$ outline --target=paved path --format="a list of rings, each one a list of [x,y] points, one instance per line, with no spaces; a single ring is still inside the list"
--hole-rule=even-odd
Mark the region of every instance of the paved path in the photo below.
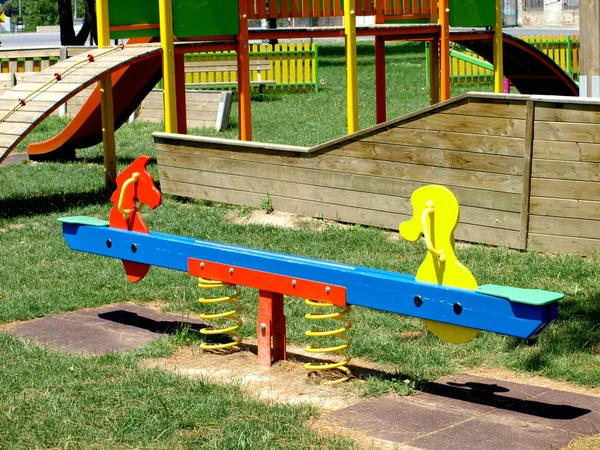
[[[562,448],[574,439],[598,433],[600,425],[600,397],[590,396],[546,388],[465,375],[445,378],[429,385],[426,392],[409,397],[384,397],[357,404],[336,412],[333,417],[346,427],[376,438],[420,449],[451,450],[533,450]]]
[[[128,351],[158,339],[166,334],[173,333],[182,328],[188,326],[194,329],[199,329],[202,325],[201,321],[185,318],[180,315],[157,312],[151,309],[126,303],[93,309],[65,313],[21,323],[10,329],[11,333],[21,337],[31,339],[50,348],[80,354],[100,354],[112,351]]]

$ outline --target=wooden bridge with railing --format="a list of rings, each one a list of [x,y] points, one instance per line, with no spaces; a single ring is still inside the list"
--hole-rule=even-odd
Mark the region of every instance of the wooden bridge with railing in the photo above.
[[[246,4],[249,19],[332,17],[344,15],[344,0],[290,0],[286,1],[252,0],[240,0]],[[353,0],[354,11],[357,16],[383,16],[391,20],[414,19],[430,19],[432,10],[437,11],[437,4],[432,5],[430,0]]]

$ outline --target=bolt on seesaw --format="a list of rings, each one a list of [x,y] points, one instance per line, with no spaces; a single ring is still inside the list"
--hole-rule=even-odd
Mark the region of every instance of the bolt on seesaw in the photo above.
[[[312,347],[313,351],[337,354],[343,359],[340,363],[308,364],[309,370],[338,369],[345,373],[337,382],[348,379],[351,373],[346,366],[350,358],[345,351],[351,342],[343,333],[352,326],[345,316],[351,306],[359,306],[421,318],[432,332],[442,339],[456,343],[466,342],[476,337],[481,330],[522,338],[529,338],[538,334],[556,319],[561,293],[493,285],[479,286],[470,271],[459,261],[454,252],[454,232],[459,216],[459,205],[451,191],[444,187],[433,185],[417,189],[410,198],[415,212],[412,219],[400,225],[401,236],[414,242],[423,234],[428,250],[427,255],[415,276],[375,269],[154,232],[149,231],[139,212],[138,201],[153,209],[160,205],[162,196],[146,167],[150,158],[142,155],[117,177],[117,189],[111,198],[114,204],[108,221],[83,216],[62,218],[64,237],[71,249],[122,260],[127,277],[132,283],[143,279],[151,265],[185,272],[200,278],[201,283],[216,283],[220,287],[232,287],[237,293],[215,299],[212,303],[227,302],[236,304],[235,311],[216,315],[237,321],[236,325],[222,329],[209,328],[207,334],[232,333],[235,345],[242,341],[235,331],[242,324],[239,320],[238,285],[259,289],[258,348],[259,362],[265,366],[286,358],[285,337],[284,295],[306,298],[312,307],[341,307],[339,312],[313,314],[312,320],[334,319],[342,323],[337,330],[306,332],[314,336],[335,336],[345,341],[340,345],[328,348]]]

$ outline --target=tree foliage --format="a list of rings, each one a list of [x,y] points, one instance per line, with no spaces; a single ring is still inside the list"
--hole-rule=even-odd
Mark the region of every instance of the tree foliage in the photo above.
[[[38,26],[53,25],[60,25],[61,45],[81,45],[85,44],[88,36],[92,33],[94,43],[96,39],[96,29],[95,0],[21,0],[25,30],[28,31],[35,31]],[[78,16],[83,17],[84,21],[80,31],[76,34],[74,30],[73,14],[74,12],[74,1],[78,1],[77,7],[78,11]],[[15,18],[18,14],[18,5],[15,4],[15,0],[8,0],[4,6],[5,14]]]
[[[22,0],[24,25],[26,31],[36,31],[36,27],[39,26],[58,25],[59,21],[58,4],[56,0]]]
[[[7,0],[4,4],[2,10],[5,14],[8,17],[12,18],[16,18],[18,14],[18,5],[19,4],[15,5],[12,0]]]

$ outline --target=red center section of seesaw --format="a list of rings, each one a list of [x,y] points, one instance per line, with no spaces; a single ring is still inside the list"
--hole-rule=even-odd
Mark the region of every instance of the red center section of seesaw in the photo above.
[[[188,258],[188,273],[191,275],[252,288],[319,301],[330,303],[339,306],[346,306],[346,291],[345,287],[265,272],[197,259]]]

